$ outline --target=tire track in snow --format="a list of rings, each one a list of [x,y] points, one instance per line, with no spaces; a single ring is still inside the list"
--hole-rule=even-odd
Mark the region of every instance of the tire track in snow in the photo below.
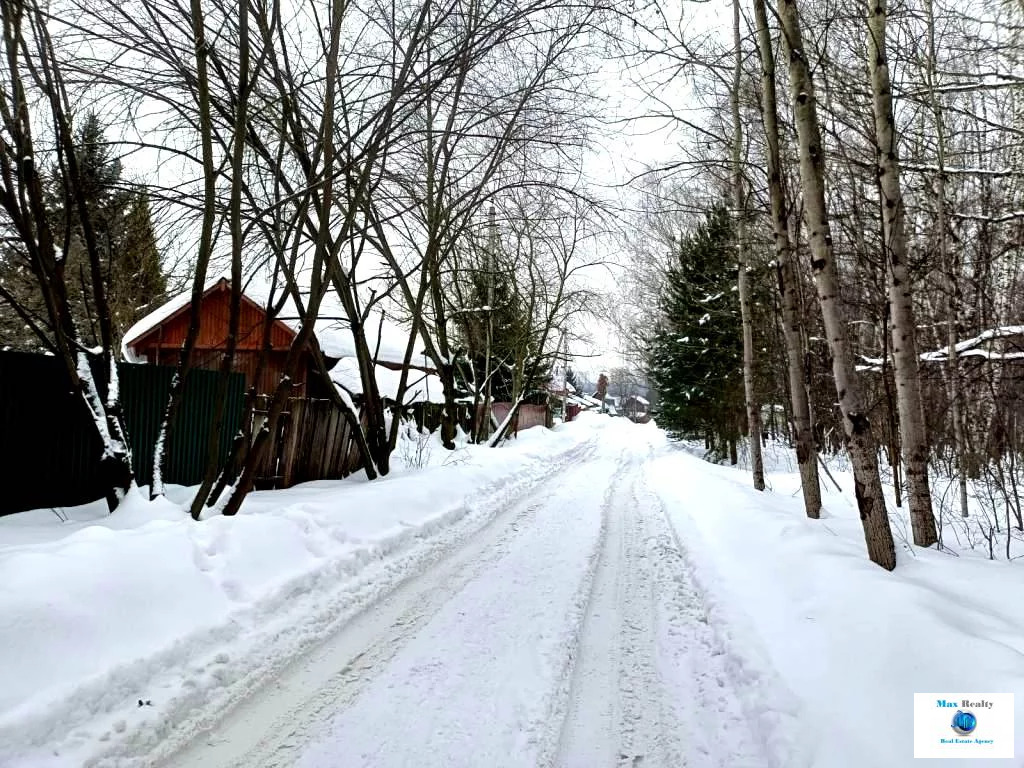
[[[401,652],[445,606],[456,595],[506,557],[524,531],[528,531],[537,512],[549,502],[550,491],[542,481],[536,484],[480,531],[478,525],[468,543],[424,573],[409,580],[385,598],[371,605],[315,652],[295,664],[272,687],[239,706],[214,733],[197,740],[164,764],[169,767],[201,765],[208,767],[267,768],[293,766],[304,748],[322,731],[333,716],[351,706]],[[548,480],[565,467],[571,468],[595,453],[595,444],[588,443],[552,465],[544,477]]]
[[[608,507],[608,531],[589,599],[579,645],[567,715],[561,725],[557,765],[563,768],[592,768],[596,766],[662,766],[676,768],[682,765],[676,743],[679,726],[667,701],[656,660],[658,575],[647,555],[648,523],[652,511],[639,506],[637,490],[643,458],[635,456],[621,471],[628,481],[617,485]]]
[[[634,456],[628,469],[630,481],[615,491],[608,513],[607,534],[587,606],[556,763],[559,768],[774,768],[790,765],[776,755],[770,702],[765,701],[766,680],[729,647],[728,628],[716,625],[705,594],[693,572],[688,553],[659,496],[646,483],[645,463],[654,449]]]
[[[534,768],[552,763],[558,732],[552,733],[551,720],[558,721],[571,669],[571,659],[604,529],[604,513],[611,483],[622,465],[622,457],[602,450],[592,461],[570,469],[552,486],[536,516],[513,542],[507,554],[470,582],[432,618],[353,705],[338,713],[299,756],[296,768],[395,768],[414,765],[424,768]]]

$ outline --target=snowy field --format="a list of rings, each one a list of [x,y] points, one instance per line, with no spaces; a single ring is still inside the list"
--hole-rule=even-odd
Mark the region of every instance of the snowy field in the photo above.
[[[708,464],[652,426],[586,414],[574,424],[530,430],[498,451],[467,446],[450,455],[428,439],[404,440],[393,475],[373,483],[355,478],[251,495],[239,516],[193,522],[174,504],[188,497],[184,488],[159,503],[136,497],[110,517],[94,506],[68,510],[66,522],[49,510],[0,518],[0,767],[13,768],[165,766],[448,767],[834,768],[912,765],[912,693],[948,690],[1024,693],[1024,563],[988,560],[986,547],[925,551],[903,546],[893,574],[868,563],[853,499],[823,478],[824,519],[806,521],[789,454],[771,453],[768,493],[758,494],[743,470]],[[1016,729],[1017,762],[1024,758],[1024,728]],[[834,478],[848,490],[852,478],[838,466]]]

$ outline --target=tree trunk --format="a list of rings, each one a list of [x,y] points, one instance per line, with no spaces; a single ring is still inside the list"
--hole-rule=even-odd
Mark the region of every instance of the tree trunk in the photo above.
[[[818,459],[813,436],[805,372],[802,321],[798,306],[798,289],[794,253],[789,234],[783,186],[778,124],[774,53],[764,0],[754,0],[758,42],[762,66],[762,109],[767,148],[767,170],[774,234],[774,242],[784,327],[795,443],[806,513],[809,518],[820,518],[821,496],[817,465]]]
[[[168,436],[180,407],[193,351],[200,331],[201,315],[200,311],[207,271],[213,246],[216,211],[216,171],[213,152],[213,128],[208,70],[209,52],[205,35],[205,19],[201,0],[190,0],[196,62],[196,90],[204,183],[204,206],[200,238],[195,266],[191,298],[188,329],[181,349],[176,373],[174,377],[154,451],[152,480],[150,490],[150,500],[164,494],[163,472]]]
[[[883,243],[886,258],[891,329],[901,444],[908,489],[908,499],[914,543],[924,548],[938,542],[928,478],[929,451],[920,386],[915,318],[910,277],[907,265],[907,250],[902,192],[889,69],[886,52],[887,0],[868,0],[867,53],[872,86],[878,182],[882,198]]]
[[[790,83],[799,142],[801,180],[812,260],[811,264],[827,337],[833,360],[833,373],[854,472],[856,497],[870,560],[890,571],[896,564],[895,550],[878,471],[876,445],[861,395],[848,342],[837,267],[834,258],[831,232],[826,206],[824,179],[824,160],[810,68],[805,56],[796,0],[781,0],[779,10],[790,66]]]
[[[236,110],[231,161],[231,184],[229,208],[229,222],[231,238],[231,284],[228,333],[221,363],[211,426],[207,441],[207,461],[203,479],[190,507],[190,515],[194,520],[198,520],[214,486],[220,469],[221,437],[224,421],[229,384],[236,352],[240,322],[242,286],[243,227],[241,211],[245,135],[248,119],[249,70],[250,48],[249,42],[248,5],[242,2],[239,7],[239,94]]]
[[[950,253],[947,226],[945,178],[946,154],[944,121],[935,83],[937,75],[934,5],[932,0],[925,0],[928,29],[928,85],[930,105],[933,113],[937,143],[936,206],[936,224],[938,231],[941,264],[947,280],[946,310],[947,324],[947,388],[953,424],[961,517],[968,517],[968,505],[966,445],[962,404],[960,398],[959,362],[956,347],[958,339],[959,287],[954,263]]]
[[[762,430],[760,408],[755,392],[754,371],[755,364],[752,319],[752,294],[747,262],[746,205],[742,167],[742,144],[743,136],[739,102],[742,70],[742,51],[740,31],[740,13],[739,0],[734,0],[733,5],[735,60],[731,99],[733,127],[732,164],[733,178],[733,188],[736,222],[735,234],[736,240],[738,294],[740,303],[743,344],[743,376],[753,482],[755,489],[763,491],[765,487],[761,435]]]

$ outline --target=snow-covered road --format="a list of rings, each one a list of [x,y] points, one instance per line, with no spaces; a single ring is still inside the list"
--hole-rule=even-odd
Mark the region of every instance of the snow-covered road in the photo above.
[[[763,709],[706,610],[704,596],[692,577],[685,546],[648,478],[647,467],[660,433],[636,428],[612,431],[541,485],[530,488],[463,545],[365,611],[167,762],[165,766],[346,768],[555,766],[594,768],[606,766],[755,768],[779,765],[769,749],[771,737],[758,728]]]

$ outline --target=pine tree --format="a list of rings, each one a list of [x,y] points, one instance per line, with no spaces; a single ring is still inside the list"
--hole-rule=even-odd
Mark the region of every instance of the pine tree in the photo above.
[[[166,293],[166,278],[162,271],[147,195],[122,181],[123,168],[105,139],[103,127],[95,113],[87,113],[75,133],[75,142],[85,196],[101,255],[101,276],[109,305],[116,350],[124,333]],[[0,253],[0,346],[29,351],[45,349],[52,334],[36,279],[23,255],[14,249]],[[80,218],[73,203],[64,197],[63,186],[55,176],[50,182],[46,195],[54,232],[64,252],[69,302],[81,341],[91,348],[99,343],[98,319],[93,304],[93,276],[80,236]]]
[[[722,206],[707,213],[705,221],[680,239],[675,264],[668,270],[665,288],[661,297],[661,318],[646,351],[648,374],[660,397],[659,424],[675,437],[703,437],[709,447],[723,454],[727,448],[735,445],[744,416],[744,396],[742,372],[742,334],[738,297],[735,291],[736,271],[733,227],[728,211]]]
[[[580,392],[580,384],[576,372],[569,366],[566,371],[565,377],[567,384],[571,385],[575,391]]]

